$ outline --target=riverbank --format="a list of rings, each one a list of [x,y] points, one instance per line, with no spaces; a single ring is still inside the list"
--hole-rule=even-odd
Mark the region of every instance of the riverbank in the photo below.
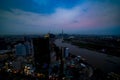
[[[111,56],[110,56],[106,54],[100,53],[95,51],[87,50],[89,49],[80,48],[74,45],[67,43],[62,43],[62,40],[61,39],[57,39],[55,42],[56,45],[60,47],[68,47],[71,53],[75,55],[78,55],[79,57],[79,55],[85,58],[86,60],[87,58],[87,62],[92,65],[92,66],[100,69],[105,72],[116,72],[116,73],[120,72],[120,68],[119,70],[120,64],[119,65],[120,61],[120,58],[119,57]]]
[[[66,42],[79,47],[79,48],[83,48],[94,51],[101,53],[102,53],[114,56],[120,57],[120,53],[119,42],[107,40],[94,40],[96,41],[89,39],[85,40],[79,39],[64,39],[63,43],[64,42]]]

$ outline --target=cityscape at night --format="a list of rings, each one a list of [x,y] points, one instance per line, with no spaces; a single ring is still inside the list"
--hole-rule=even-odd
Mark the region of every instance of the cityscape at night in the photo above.
[[[0,0],[0,80],[120,80],[120,0]]]

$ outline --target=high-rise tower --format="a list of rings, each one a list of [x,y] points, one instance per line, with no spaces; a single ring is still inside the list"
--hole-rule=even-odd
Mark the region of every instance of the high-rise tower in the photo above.
[[[35,71],[38,72],[48,75],[48,71],[50,62],[50,56],[49,43],[49,39],[47,38],[33,38],[33,46],[34,52],[35,66]]]

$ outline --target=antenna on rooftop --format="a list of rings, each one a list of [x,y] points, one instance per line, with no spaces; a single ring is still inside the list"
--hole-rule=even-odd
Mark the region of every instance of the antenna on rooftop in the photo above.
[[[62,41],[64,38],[64,33],[62,28]]]

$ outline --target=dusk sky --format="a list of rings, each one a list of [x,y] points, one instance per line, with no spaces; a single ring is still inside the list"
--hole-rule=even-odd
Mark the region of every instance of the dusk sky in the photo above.
[[[41,34],[50,32],[54,33],[58,33],[62,32],[62,28],[64,31],[64,33],[73,34],[97,34],[102,35],[100,34],[111,35],[120,35],[120,0],[0,0],[0,35],[13,34]]]

